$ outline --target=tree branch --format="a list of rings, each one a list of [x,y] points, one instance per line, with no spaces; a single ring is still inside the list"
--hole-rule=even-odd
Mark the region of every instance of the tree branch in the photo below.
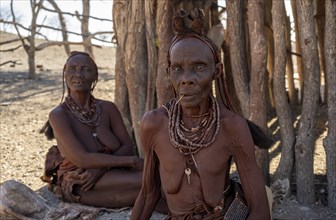
[[[83,17],[87,17],[97,20],[103,21],[114,22],[110,19],[98,18],[99,17],[89,16],[85,16],[81,15],[77,14],[79,15],[73,13],[65,12],[62,11],[61,14],[65,15],[69,15],[73,17],[76,16]],[[59,13],[56,10],[50,9],[44,6],[42,6],[43,9],[50,12],[57,13]]]
[[[4,50],[0,50],[0,52],[12,52],[18,49],[23,46],[21,43],[20,45],[14,48]]]
[[[20,38],[15,38],[17,39],[7,40],[9,41],[0,42],[0,45],[3,45],[11,43],[18,41],[22,41],[21,40]]]
[[[13,0],[11,0],[10,6],[12,15],[13,16],[13,20],[14,26],[21,41],[23,46],[24,46],[24,48],[28,55],[28,45],[25,44],[24,39],[21,35],[17,26],[18,25],[16,21],[16,18],[14,13],[13,4]]]
[[[24,29],[28,31],[30,31],[30,29],[23,26],[19,23],[10,21],[6,21],[2,19],[1,18],[0,23],[2,23],[16,25],[17,25]],[[37,24],[36,27],[43,28],[45,28],[57,31],[62,31],[61,29],[50,26],[42,25]],[[114,34],[114,32],[112,31],[106,31],[104,32],[97,32],[93,33],[94,37],[95,35],[110,34]],[[72,35],[82,36],[82,34],[70,31],[67,31],[68,34],[74,34]],[[48,38],[42,34],[38,32],[35,34],[37,34],[44,37],[47,41],[48,39]],[[103,42],[107,42],[100,39],[99,38],[91,37],[93,39],[98,40]]]
[[[14,65],[21,65],[23,64],[19,63],[19,60],[15,60],[13,61],[7,61],[3,63],[0,64],[0,66],[7,65],[5,64],[12,63]]]
[[[45,43],[43,43],[41,44],[36,47],[35,46],[36,51],[38,51],[50,46],[54,46],[71,45],[82,45],[84,44],[84,40],[83,42],[78,42],[62,41],[49,41]],[[101,47],[100,45],[93,45],[95,44],[91,45],[94,46],[98,48],[102,48]]]
[[[287,53],[290,53],[291,55],[295,55],[299,57],[302,57],[302,55],[295,52],[293,52],[290,50],[286,49]]]

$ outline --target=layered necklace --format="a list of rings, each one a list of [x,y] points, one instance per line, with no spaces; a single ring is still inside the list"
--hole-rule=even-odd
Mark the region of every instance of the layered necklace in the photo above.
[[[96,129],[100,122],[100,106],[96,104],[96,100],[91,94],[89,102],[89,110],[79,107],[71,97],[72,96],[68,95],[65,100],[65,102],[68,107],[72,113],[80,122],[89,126],[92,128],[92,135],[96,138],[97,138],[97,134]]]
[[[169,134],[170,140],[174,147],[178,149],[181,154],[185,157],[185,173],[187,176],[189,185],[190,181],[191,170],[192,166],[195,166],[197,170],[197,164],[195,159],[193,155],[212,144],[215,140],[219,132],[220,124],[220,114],[218,102],[216,100],[211,94],[210,96],[211,106],[208,112],[204,114],[196,116],[188,116],[186,117],[197,118],[199,122],[197,126],[192,127],[187,125],[182,119],[181,106],[176,99],[173,99],[167,106],[163,106],[168,113],[169,121]]]
[[[182,155],[186,155],[195,154],[202,149],[207,147],[214,142],[219,131],[220,121],[219,117],[220,117],[219,105],[215,98],[211,94],[210,98],[211,102],[211,107],[208,112],[202,115],[194,116],[186,116],[189,117],[198,118],[202,121],[195,127],[188,127],[182,119],[181,106],[177,103],[176,99],[173,99],[170,107],[164,106],[168,113],[169,121],[169,131],[170,141],[173,143],[174,147],[178,149]]]

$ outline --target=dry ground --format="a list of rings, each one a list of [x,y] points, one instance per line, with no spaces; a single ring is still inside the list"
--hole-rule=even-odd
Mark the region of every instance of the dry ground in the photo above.
[[[18,60],[23,64],[12,67],[8,64],[0,67],[0,159],[1,163],[0,168],[0,183],[6,180],[13,179],[22,182],[34,190],[38,189],[45,185],[39,178],[43,174],[44,158],[45,154],[54,141],[48,141],[43,135],[39,134],[39,130],[43,125],[47,119],[49,111],[59,103],[62,95],[62,71],[63,65],[66,59],[66,55],[62,47],[53,46],[36,53],[36,65],[42,65],[43,67],[37,70],[37,80],[27,80],[28,73],[27,56],[22,48],[13,52],[1,53],[0,63],[11,60]],[[316,184],[317,190],[317,197],[316,206],[312,207],[308,207],[298,205],[295,199],[295,194],[286,202],[277,208],[274,212],[275,219],[336,219],[336,211],[332,211],[325,207],[326,203],[326,175],[325,155],[322,143],[323,139],[326,135],[325,126],[325,120],[326,114],[325,107],[322,107],[320,113],[321,118],[318,125],[319,137],[316,143],[314,171],[317,176]],[[115,48],[111,47],[94,48],[97,63],[99,67],[99,81],[94,92],[94,96],[104,99],[113,100],[114,76]],[[272,157],[271,164],[271,173],[274,173],[280,158],[278,150],[274,149],[271,152]],[[1,31],[0,36],[0,42],[2,42],[16,37]],[[0,49],[8,49],[10,46],[2,45]],[[71,48],[74,50],[82,50],[80,46]]]

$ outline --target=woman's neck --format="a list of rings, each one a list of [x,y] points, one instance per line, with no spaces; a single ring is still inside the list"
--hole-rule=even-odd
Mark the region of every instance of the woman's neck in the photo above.
[[[70,96],[74,102],[75,102],[77,106],[81,108],[86,109],[88,110],[90,107],[90,101],[91,93],[77,93],[73,92],[69,94],[71,95]]]
[[[182,104],[181,106],[181,111],[183,116],[188,117],[201,117],[209,112],[210,107],[210,103],[208,99],[207,101],[199,104],[198,106],[186,108],[185,106],[184,108]]]

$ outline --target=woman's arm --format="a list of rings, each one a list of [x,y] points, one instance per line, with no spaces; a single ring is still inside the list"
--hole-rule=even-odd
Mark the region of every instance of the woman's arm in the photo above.
[[[159,171],[159,161],[154,151],[153,141],[153,132],[156,126],[153,126],[155,123],[154,117],[150,117],[150,113],[146,113],[142,121],[140,135],[141,133],[141,140],[144,151],[145,156],[145,162],[143,175],[142,180],[142,187],[138,195],[132,211],[131,220],[146,220],[150,218],[155,207],[161,195],[161,183]]]
[[[261,170],[256,161],[255,154],[255,149],[252,137],[247,124],[243,118],[239,117],[235,117],[232,129],[234,129],[237,136],[232,139],[233,140],[232,151],[234,156],[234,160],[237,166],[238,171],[246,200],[248,204],[249,210],[249,214],[248,219],[271,219],[270,211],[266,193],[264,179]]]
[[[54,132],[55,137],[58,143],[59,150],[61,151],[62,155],[75,165],[81,168],[87,169],[90,168],[101,168],[124,167],[132,167],[137,166],[138,162],[138,158],[134,156],[117,156],[98,153],[88,153],[82,143],[78,139],[74,133],[70,125],[69,119],[64,109],[58,107],[52,111],[49,115],[49,120]]]

